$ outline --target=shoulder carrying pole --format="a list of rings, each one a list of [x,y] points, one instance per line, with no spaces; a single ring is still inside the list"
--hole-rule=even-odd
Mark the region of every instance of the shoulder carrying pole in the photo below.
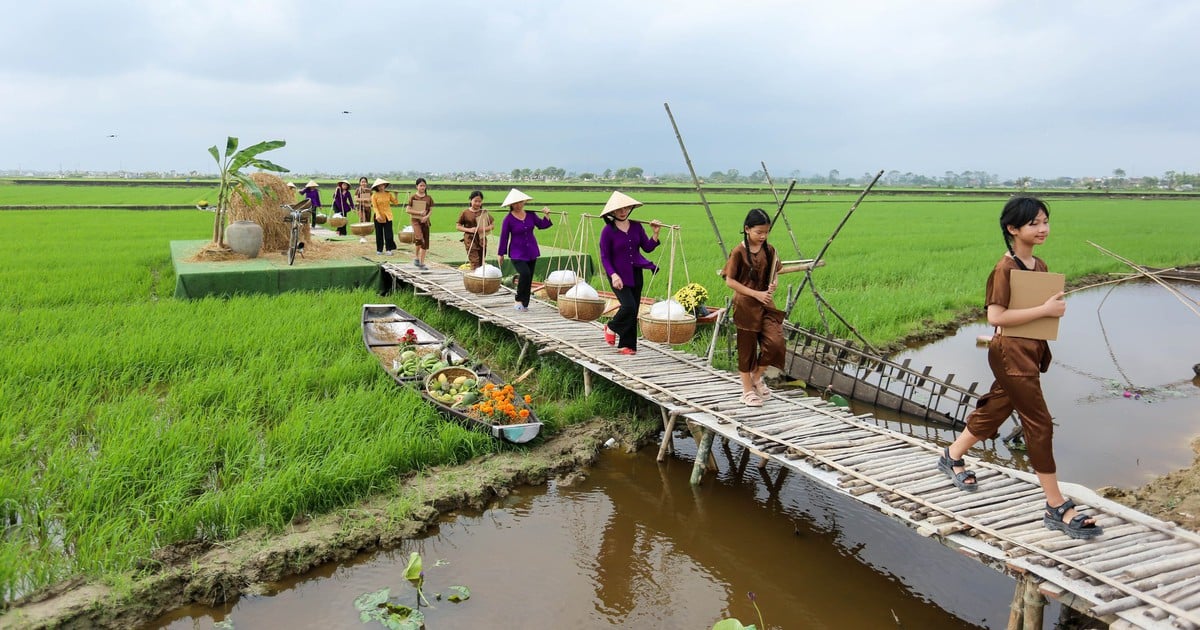
[[[728,258],[728,252],[723,241],[709,205],[701,188],[700,183],[695,171],[668,103],[663,103],[668,115],[695,186],[714,232],[718,245],[721,247],[723,260]]]
[[[777,210],[776,221],[781,215],[783,219],[785,227],[789,235],[798,259],[804,257],[800,250],[794,233],[786,214],[782,212],[783,207],[786,203],[788,197],[796,184],[796,180],[792,179],[789,186],[787,195],[781,200],[764,161],[760,161],[766,178],[777,205]],[[775,221],[771,223],[774,225]]]

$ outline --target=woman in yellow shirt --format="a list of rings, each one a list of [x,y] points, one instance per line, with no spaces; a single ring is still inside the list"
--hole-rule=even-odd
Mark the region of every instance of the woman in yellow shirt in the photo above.
[[[373,211],[373,216],[377,249],[377,254],[391,256],[396,248],[393,231],[393,217],[391,206],[398,204],[398,199],[395,194],[387,190],[389,183],[385,180],[377,178],[372,185],[371,203]]]

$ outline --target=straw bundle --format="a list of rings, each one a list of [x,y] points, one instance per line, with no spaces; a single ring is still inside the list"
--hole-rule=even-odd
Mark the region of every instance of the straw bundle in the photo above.
[[[228,217],[228,221],[246,220],[255,222],[263,228],[263,239],[262,252],[287,250],[290,233],[290,225],[282,220],[284,213],[281,205],[294,203],[294,195],[279,176],[267,173],[254,173],[249,176],[263,191],[262,199],[257,199],[248,195],[245,200],[235,192],[231,197]],[[307,244],[310,240],[310,228],[306,223],[301,229],[301,240]]]

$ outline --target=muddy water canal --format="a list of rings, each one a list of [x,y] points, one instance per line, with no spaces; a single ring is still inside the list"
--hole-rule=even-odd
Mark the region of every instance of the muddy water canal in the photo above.
[[[714,446],[721,473],[694,490],[687,482],[695,448],[690,439],[676,437],[676,458],[658,465],[653,448],[631,455],[610,449],[580,482],[519,489],[484,512],[448,516],[427,536],[394,550],[323,568],[274,587],[269,595],[245,597],[219,608],[187,607],[155,622],[153,628],[209,628],[221,621],[243,630],[259,628],[363,628],[354,599],[388,586],[395,601],[412,605],[416,594],[402,577],[411,550],[423,555],[428,593],[447,593],[450,585],[467,585],[472,595],[464,604],[437,603],[424,611],[429,628],[608,628],[615,627],[708,628],[724,616],[758,624],[759,618],[746,593],[753,592],[767,628],[943,628],[1003,626],[1014,582],[774,463],[761,471],[744,450]],[[1133,485],[1191,463],[1190,439],[1200,432],[1200,379],[1193,378],[1192,365],[1200,361],[1200,320],[1159,286],[1129,284],[1112,291],[1094,289],[1071,296],[1058,341],[1052,344],[1056,362],[1042,380],[1056,423],[1056,452],[1062,479],[1087,485]],[[955,382],[990,384],[985,351],[974,338],[992,331],[980,324],[965,327],[955,336],[908,353],[914,363],[957,374]],[[866,408],[890,427],[933,440],[950,439],[951,431]],[[976,453],[1027,470],[1025,458],[995,441]],[[1059,608],[1047,607],[1045,628],[1053,627]],[[1179,287],[1196,299],[1200,294],[1193,284]]]

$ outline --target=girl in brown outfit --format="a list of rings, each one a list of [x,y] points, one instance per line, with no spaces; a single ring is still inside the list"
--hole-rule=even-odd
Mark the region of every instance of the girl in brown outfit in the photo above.
[[[415,252],[413,264],[422,270],[426,269],[425,261],[430,245],[430,218],[434,203],[433,198],[426,193],[427,185],[425,178],[417,178],[415,182],[416,192],[410,196],[406,205],[406,209],[410,215],[411,224],[413,228]],[[420,214],[414,214],[417,205],[425,208]]]
[[[464,234],[462,241],[466,250],[469,264],[472,270],[477,269],[482,266],[486,250],[486,239],[493,226],[490,215],[482,208],[483,196],[482,191],[476,190],[469,195],[469,207],[463,210],[456,224],[456,229]]]
[[[766,242],[771,226],[771,220],[763,210],[756,208],[749,212],[744,222],[744,242],[735,246],[722,272],[727,285],[735,292],[733,317],[737,330],[738,369],[744,391],[739,401],[748,406],[759,407],[771,394],[761,377],[768,366],[784,369],[783,312],[776,308],[773,301],[773,293],[777,285],[776,277],[782,265],[774,248]]]
[[[1024,324],[1043,317],[1061,318],[1066,311],[1061,291],[1037,307],[1010,309],[1010,274],[1013,269],[1047,272],[1047,265],[1033,254],[1034,247],[1045,242],[1049,232],[1049,210],[1045,203],[1035,197],[1015,196],[1004,205],[1000,223],[1008,250],[996,265],[987,281],[986,302],[988,323],[998,329],[988,348],[988,361],[996,381],[968,418],[966,428],[939,458],[938,469],[949,475],[957,487],[970,491],[978,489],[975,472],[966,470],[962,456],[978,441],[998,435],[998,429],[1015,409],[1020,420],[1030,459],[1046,498],[1043,526],[1062,531],[1072,538],[1093,538],[1103,532],[1094,519],[1076,510],[1073,502],[1063,496],[1059,488],[1052,448],[1053,423],[1041,391],[1039,373],[1048,370],[1051,358],[1048,342],[1041,340],[1005,336],[1003,329]]]

